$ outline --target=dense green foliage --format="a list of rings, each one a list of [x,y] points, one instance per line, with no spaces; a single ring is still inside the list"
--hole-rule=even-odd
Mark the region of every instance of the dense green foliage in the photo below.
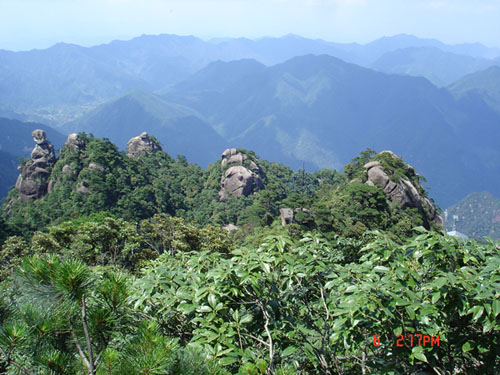
[[[419,229],[420,235],[400,246],[379,232],[367,233],[361,241],[347,241],[340,238],[330,242],[308,234],[298,242],[287,236],[269,237],[255,249],[241,248],[224,253],[208,250],[165,252],[149,263],[134,277],[126,270],[100,266],[89,267],[68,250],[58,255],[48,255],[54,250],[38,241],[37,255],[25,258],[12,276],[2,283],[4,293],[0,301],[0,365],[7,374],[27,373],[76,374],[85,370],[89,374],[357,374],[404,374],[441,373],[494,374],[500,372],[499,333],[500,244],[467,242]],[[439,336],[439,345],[412,345],[406,339],[406,346],[397,346],[398,335]],[[356,261],[348,261],[353,250],[360,254]]]
[[[396,239],[402,240],[411,234],[411,228],[423,224],[418,212],[409,209],[403,210],[390,202],[385,193],[378,187],[350,181],[366,182],[359,178],[367,161],[378,160],[394,181],[403,177],[413,182],[418,182],[420,177],[399,158],[395,159],[386,154],[376,154],[371,150],[364,151],[345,167],[346,174],[326,169],[310,173],[303,170],[294,171],[282,165],[261,160],[251,151],[242,150],[248,157],[244,163],[255,163],[259,165],[263,188],[253,187],[254,193],[246,197],[230,197],[224,201],[219,200],[220,181],[225,170],[219,162],[211,164],[206,171],[180,156],[176,160],[163,151],[134,158],[127,157],[108,140],[82,134],[80,138],[82,145],[78,150],[67,147],[63,148],[50,176],[52,191],[42,198],[25,204],[17,199],[17,190],[11,191],[3,208],[3,215],[9,234],[22,235],[28,240],[34,231],[43,229],[50,224],[55,224],[104,211],[127,221],[138,222],[152,217],[156,214],[165,214],[183,219],[197,226],[234,224],[241,228],[235,238],[251,243],[250,233],[261,238],[266,232],[276,233],[272,226],[280,222],[280,208],[290,208],[295,210],[294,223],[289,232],[299,236],[306,231],[322,232],[327,238],[337,234],[349,237],[360,237],[366,229],[378,229],[390,231]],[[419,193],[425,196],[425,192],[422,188]]]
[[[12,190],[1,217],[0,286],[0,374],[236,374],[240,375],[373,374],[493,374],[500,371],[499,332],[500,244],[464,242],[421,227],[424,219],[416,209],[403,209],[378,186],[365,184],[364,163],[377,160],[394,183],[406,178],[420,188],[420,177],[403,160],[365,150],[340,172],[326,170],[310,173],[261,160],[251,151],[239,150],[248,156],[244,163],[258,163],[263,188],[247,196],[219,199],[221,176],[225,171],[220,162],[210,165],[206,171],[182,157],[175,159],[162,151],[131,158],[124,155],[108,140],[82,134],[80,149],[64,148],[51,172],[52,191],[41,199],[23,203]],[[398,335],[439,337],[439,344],[397,346]],[[284,207],[294,214],[289,225],[282,226],[280,212]],[[229,224],[239,226],[230,232],[221,226]]]

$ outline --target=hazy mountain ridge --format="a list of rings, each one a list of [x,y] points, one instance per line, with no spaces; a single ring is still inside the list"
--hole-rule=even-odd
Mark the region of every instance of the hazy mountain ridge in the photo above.
[[[353,43],[336,43],[290,35],[279,38],[263,38],[255,40],[235,38],[217,42],[206,42],[194,36],[160,35],[145,35],[126,41],[117,41],[93,47],[83,47],[71,44],[59,43],[47,49],[18,52],[0,51],[0,93],[1,109],[41,116],[57,123],[62,123],[74,119],[99,104],[114,97],[123,95],[135,88],[155,90],[183,80],[211,62],[219,60],[226,61],[245,58],[252,58],[268,65],[278,64],[297,56],[308,54],[327,54],[354,63],[369,66],[384,54],[401,48],[430,46],[451,52],[484,58],[500,55],[500,50],[485,47],[481,45],[464,45],[450,46],[435,40],[423,39],[407,35],[385,37],[365,45]]]
[[[327,56],[303,56],[268,68],[256,70],[214,94],[210,91],[198,90],[190,80],[177,85],[163,96],[168,99],[194,108],[204,115],[220,133],[232,144],[254,150],[264,158],[287,163],[295,167],[333,167],[338,168],[349,160],[349,155],[369,147],[379,150],[392,149],[422,171],[434,188],[438,202],[451,204],[470,192],[473,186],[478,186],[499,188],[495,177],[500,169],[500,155],[496,141],[499,135],[498,115],[485,104],[464,98],[458,101],[446,90],[437,88],[424,79],[379,73]],[[211,87],[206,81],[220,82],[225,69],[209,67],[195,75],[204,78],[204,87]],[[233,62],[230,69],[234,70],[237,63]]]
[[[316,52],[327,51],[340,55],[346,60],[367,62],[408,45],[426,49],[443,48],[455,53],[469,53],[481,58],[494,54],[496,50],[477,45],[447,46],[440,42],[405,35],[383,38],[366,45],[333,43],[290,35],[281,38],[245,39],[206,42],[194,37],[161,35],[140,37],[89,48],[59,44],[48,49],[16,53],[0,50],[0,65],[8,68],[0,78],[0,96],[5,95],[12,102],[25,95],[19,103],[27,103],[30,95],[41,95],[45,84],[49,85],[44,98],[36,101],[47,117],[75,118],[66,114],[76,108],[87,115],[66,123],[65,131],[86,131],[101,137],[108,137],[122,148],[130,137],[142,129],[158,135],[162,143],[174,154],[182,154],[202,165],[215,158],[222,148],[233,145],[254,149],[266,159],[281,161],[294,167],[341,167],[355,154],[369,146],[379,150],[390,148],[413,163],[429,178],[439,203],[449,205],[470,192],[487,189],[496,192],[498,182],[492,177],[498,174],[498,115],[487,91],[459,96],[450,85],[453,96],[422,78],[382,74],[328,55],[296,57],[269,67],[253,59],[225,62],[238,56],[255,56],[269,63],[312,49]],[[149,92],[156,89],[161,98]],[[12,93],[5,85],[15,86]],[[144,89],[129,92],[138,86]],[[21,70],[8,77],[16,68]],[[206,68],[193,72],[206,64]],[[94,109],[100,101],[105,103]]]
[[[448,88],[457,98],[470,97],[475,97],[483,101],[500,113],[500,66],[494,66],[487,69],[474,73],[470,74],[451,84]]]
[[[168,102],[153,94],[140,90],[136,90],[124,96],[104,104],[85,115],[79,120],[66,124],[63,128],[68,132],[85,132],[94,134],[95,136],[108,138],[117,144],[121,149],[125,149],[129,139],[136,135],[138,131],[145,131],[156,135],[163,146],[173,155],[184,155],[190,160],[206,167],[207,163],[219,156],[220,150],[225,148],[226,143],[195,110],[176,103]]]
[[[487,68],[491,66],[500,65],[500,62],[493,60],[457,54],[445,51],[435,47],[410,47],[399,49],[386,53],[373,63],[371,67],[382,72],[426,77],[437,86],[443,87],[448,85],[468,74],[476,72]]]

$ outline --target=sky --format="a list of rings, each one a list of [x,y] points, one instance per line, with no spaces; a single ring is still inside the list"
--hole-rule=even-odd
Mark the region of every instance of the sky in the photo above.
[[[311,38],[318,38],[334,42],[355,42],[364,44],[383,36],[405,33],[425,38],[435,38],[447,43],[479,42],[491,47],[500,47],[500,0],[0,0],[0,49],[17,50],[27,50],[35,48],[46,48],[58,42],[74,43],[87,46],[105,43],[115,39],[128,39],[145,34],[159,34],[163,33],[196,36],[206,39],[217,37],[238,37],[257,38],[267,36],[277,37],[291,33]]]

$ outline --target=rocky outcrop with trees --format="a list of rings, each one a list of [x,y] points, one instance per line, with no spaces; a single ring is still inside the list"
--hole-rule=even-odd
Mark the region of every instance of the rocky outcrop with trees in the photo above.
[[[219,192],[219,196],[221,201],[226,199],[229,196],[247,196],[263,187],[262,180],[262,173],[261,169],[252,158],[245,153],[234,148],[225,149],[221,157],[221,166],[223,171],[223,175],[221,178],[221,188]]]
[[[414,168],[392,152],[390,151],[383,151],[376,155],[374,160],[363,165],[365,176],[366,184],[372,186],[380,186],[391,202],[395,202],[400,205],[402,209],[411,208],[417,209],[423,220],[425,226],[428,227],[432,223],[441,227],[444,225],[442,219],[438,214],[432,202],[427,198],[425,190],[420,183],[420,179]]]
[[[156,151],[162,150],[161,146],[157,140],[149,136],[147,132],[144,132],[139,135],[130,139],[127,145],[127,157],[136,157],[142,155],[147,155],[152,153]]]
[[[47,193],[49,184],[48,182],[51,171],[56,161],[56,157],[54,149],[43,130],[37,129],[32,132],[33,139],[35,143],[35,147],[32,151],[30,159],[26,161],[19,167],[20,173],[15,186],[23,203],[31,199],[39,199]]]

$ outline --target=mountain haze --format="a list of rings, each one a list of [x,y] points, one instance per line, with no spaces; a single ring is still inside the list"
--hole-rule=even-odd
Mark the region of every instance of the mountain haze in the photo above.
[[[385,54],[373,63],[371,67],[382,72],[425,77],[438,86],[446,86],[468,74],[482,70],[494,65],[500,65],[499,63],[489,59],[479,58],[447,52],[435,47],[412,47],[410,48],[404,48],[389,52]]]
[[[417,47],[433,47],[445,51],[484,59],[500,55],[500,51],[479,45],[448,45],[432,39],[422,39],[408,35],[398,35],[383,38],[364,45],[353,43],[335,43],[317,39],[309,39],[290,34],[280,38],[263,38],[255,40],[243,38],[232,38],[216,41],[204,41],[196,37],[162,34],[158,35],[145,35],[126,41],[117,41],[93,47],[83,47],[71,44],[59,43],[47,49],[17,52],[0,50],[0,111],[12,111],[29,115],[31,120],[42,118],[55,124],[61,124],[74,120],[103,102],[125,94],[134,89],[158,90],[166,86],[180,82],[213,61],[228,61],[247,58],[269,65],[274,65],[298,56],[309,54],[325,54],[368,67],[385,54],[402,48]],[[429,62],[416,61],[405,68],[411,74],[420,72],[420,66],[427,66]]]
[[[225,142],[199,114],[194,110],[178,104],[168,102],[153,94],[140,90],[136,90],[128,94],[104,104],[84,116],[78,120],[67,124],[62,128],[69,132],[87,132],[99,137],[106,137],[119,145],[122,149],[126,147],[128,140],[143,131],[156,135],[163,147],[173,155],[184,155],[190,160],[205,166],[211,161],[219,157],[220,153],[225,147]]]
[[[477,98],[484,101],[494,109],[500,113],[500,66],[493,66],[489,68],[466,76],[449,86],[449,89],[456,97],[461,98],[468,96]]]
[[[333,57],[309,55],[292,59],[282,64],[264,68],[255,64],[250,70],[248,61],[239,62],[245,74],[234,74],[238,62],[229,63],[227,76],[223,68],[224,63],[214,63],[188,80],[177,85],[163,95],[167,99],[196,109],[209,120],[214,128],[233,145],[254,150],[264,158],[284,162],[296,167],[328,167],[339,168],[348,161],[351,155],[369,147],[378,150],[391,149],[416,166],[427,177],[432,188],[431,194],[441,203],[453,203],[476,187],[499,186],[495,177],[500,171],[500,152],[496,140],[500,135],[499,116],[484,104],[471,102],[466,97],[459,102],[446,90],[437,88],[423,78],[389,75],[346,63]],[[232,84],[218,87],[216,83],[224,80],[232,82],[229,77],[241,77]]]

